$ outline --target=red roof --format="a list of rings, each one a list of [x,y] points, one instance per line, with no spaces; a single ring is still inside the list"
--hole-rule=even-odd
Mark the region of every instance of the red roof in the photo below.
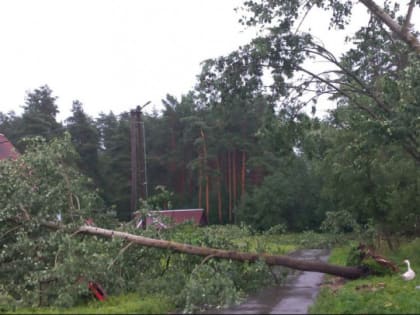
[[[182,223],[186,221],[193,221],[196,225],[201,225],[208,224],[203,209],[184,209],[180,210],[168,210],[154,211],[150,211],[151,216],[146,217],[146,226],[154,222],[153,218],[157,215],[162,215],[170,218],[173,223],[177,224]]]
[[[16,159],[19,155],[19,154],[9,140],[2,134],[0,134],[0,160],[7,159],[7,158]]]

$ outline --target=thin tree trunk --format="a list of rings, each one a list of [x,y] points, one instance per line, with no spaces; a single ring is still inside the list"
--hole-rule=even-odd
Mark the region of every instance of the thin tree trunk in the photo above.
[[[202,161],[201,163],[202,156],[200,152],[199,159],[199,173],[198,184],[199,188],[198,195],[198,208],[202,208]]]
[[[227,164],[228,182],[228,188],[229,206],[228,211],[229,223],[233,222],[232,221],[232,185],[231,166],[231,153],[229,150],[227,153]]]
[[[181,180],[180,178],[181,185],[181,189],[180,189],[183,201],[185,199],[186,191],[186,170],[187,168],[184,164],[184,166],[181,170]]]
[[[237,151],[236,148],[233,152],[233,159],[232,157],[233,165],[232,169],[233,185],[233,205],[235,208],[235,206],[237,202],[237,166],[236,168],[237,160]]]
[[[206,214],[207,220],[210,220],[210,212],[209,195],[209,177],[210,176],[206,175]]]
[[[219,158],[221,157],[217,156],[216,159],[216,166],[218,174],[217,177],[217,190],[218,208],[218,216],[219,224],[222,224],[223,217],[222,216],[222,203],[221,184],[221,170]]]
[[[242,197],[245,193],[245,182],[246,176],[245,178],[246,172],[246,152],[244,151],[242,151],[242,163],[241,180],[241,195]]]
[[[207,161],[207,149],[205,135],[203,129],[200,130],[203,143],[203,168],[205,172],[206,185],[205,188],[206,196],[205,194],[206,204],[206,215],[208,221],[210,219],[209,214],[210,210],[209,201],[209,177],[207,169],[206,171]]]
[[[202,256],[206,257],[210,256],[219,258],[247,262],[255,262],[260,259],[264,260],[269,265],[279,265],[294,269],[305,271],[321,272],[346,278],[353,279],[359,278],[366,275],[361,268],[353,267],[348,267],[333,265],[320,261],[311,261],[293,258],[286,256],[282,256],[242,252],[230,250],[225,250],[194,246],[170,241],[147,238],[142,236],[130,234],[128,233],[91,226],[85,225],[79,228],[78,233],[82,233],[94,235],[98,235],[111,238],[115,237],[124,239],[131,242],[145,246],[165,249],[188,254]]]

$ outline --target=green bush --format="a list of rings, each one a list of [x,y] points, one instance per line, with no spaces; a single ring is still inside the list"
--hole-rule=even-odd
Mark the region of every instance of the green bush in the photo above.
[[[345,210],[336,211],[332,212],[330,211],[326,212],[326,217],[321,225],[321,231],[328,232],[336,234],[352,232],[359,230],[359,225],[353,217],[351,213]]]
[[[236,288],[234,282],[230,279],[228,275],[218,272],[209,265],[205,264],[203,265],[197,265],[186,284],[183,294],[185,297],[185,305],[184,312],[189,313],[193,313],[207,309],[226,306],[227,305],[231,305],[238,301],[240,297],[240,293]]]
[[[287,228],[286,224],[282,223],[278,224],[277,224],[269,228],[268,230],[264,231],[264,234],[269,235],[278,234],[282,234],[286,233],[287,229]]]

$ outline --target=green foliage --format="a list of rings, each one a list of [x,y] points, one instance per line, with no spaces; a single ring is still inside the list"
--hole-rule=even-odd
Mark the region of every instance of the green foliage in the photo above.
[[[346,262],[346,266],[358,266],[369,272],[370,275],[382,276],[385,275],[390,275],[393,273],[391,269],[387,268],[380,264],[371,257],[363,257],[358,247],[353,246],[349,248],[348,256]]]
[[[372,258],[370,257],[363,259],[361,266],[367,270],[369,270],[369,273],[373,275],[383,276],[384,275],[389,275],[393,274],[393,271],[381,265]]]
[[[49,142],[35,138],[25,141],[24,136],[42,136],[49,141],[62,132],[62,126],[56,122],[57,107],[51,89],[46,85],[27,93],[23,116],[0,113],[0,129],[20,148],[28,151],[16,161],[0,162],[0,304],[13,300],[15,305],[36,305],[40,296],[48,303],[68,307],[91,297],[85,285],[87,280],[98,280],[110,294],[163,292],[179,308],[194,311],[203,300],[193,293],[200,285],[213,306],[233,302],[240,292],[254,289],[266,283],[268,271],[263,264],[240,264],[171,253],[149,248],[133,248],[121,240],[106,241],[100,238],[66,234],[92,216],[96,224],[150,237],[179,241],[195,245],[247,251],[283,253],[298,247],[327,247],[347,241],[351,231],[360,232],[359,238],[373,242],[378,233],[413,236],[420,233],[420,190],[419,145],[420,63],[416,54],[392,36],[378,19],[373,19],[346,40],[354,45],[338,59],[317,42],[311,34],[296,31],[297,24],[305,17],[300,14],[316,7],[331,12],[331,26],[340,29],[345,27],[352,13],[353,3],[335,0],[285,1],[245,1],[246,15],[242,20],[245,25],[269,27],[250,43],[225,56],[205,61],[195,90],[178,100],[168,94],[162,113],[144,117],[150,187],[159,187],[160,191],[149,199],[147,208],[194,207],[198,204],[199,187],[210,182],[210,222],[216,222],[216,206],[235,208],[235,220],[247,225],[197,229],[187,223],[172,230],[135,230],[131,224],[117,224],[112,215],[115,209],[120,219],[130,220],[130,135],[129,113],[102,115],[94,121],[84,114],[81,102],[75,102],[67,127],[71,135]],[[313,102],[313,114],[318,96],[329,94],[338,104],[326,120],[311,119],[301,111],[309,102]],[[244,194],[233,198],[231,177],[235,170],[231,164],[236,164],[236,173],[245,170]],[[304,67],[307,58],[321,58],[334,67],[317,75]],[[49,231],[43,221],[61,223],[66,230]],[[398,7],[386,4],[386,12],[398,20]],[[353,311],[352,296],[349,292],[344,311]],[[291,240],[286,231],[303,231]],[[92,177],[94,181],[80,175],[77,166]],[[384,309],[400,310],[391,302]],[[320,227],[330,235],[313,232]],[[212,274],[227,290],[213,281]],[[228,213],[222,213],[221,221],[226,221]],[[238,159],[238,153],[243,153],[244,161]],[[415,256],[414,251],[407,250],[406,254]]]
[[[24,137],[40,136],[47,139],[51,139],[56,136],[62,134],[62,126],[56,120],[56,116],[58,112],[58,108],[55,102],[58,97],[52,96],[52,90],[46,85],[44,85],[39,88],[32,91],[28,91],[25,100],[24,112],[22,115],[22,119],[19,132],[19,141]],[[18,141],[16,143],[19,149],[25,149],[25,144]]]
[[[42,284],[46,282],[45,290],[57,293],[60,289],[70,288],[81,292],[81,288],[75,282],[80,273],[74,261],[86,244],[68,235],[66,230],[51,231],[45,225],[46,221],[60,225],[65,224],[69,228],[83,224],[83,220],[98,213],[97,217],[101,223],[105,222],[101,201],[87,178],[83,177],[74,166],[76,154],[68,134],[62,139],[56,139],[48,143],[39,138],[27,139],[27,152],[16,160],[0,161],[0,202],[2,206],[0,213],[0,233],[1,237],[0,258],[1,277],[4,292],[25,305],[35,305],[39,303]],[[75,302],[61,294],[56,303],[71,305]],[[66,268],[73,268],[73,273],[69,272]],[[50,294],[46,291],[47,301]]]
[[[240,295],[235,286],[234,282],[230,279],[229,275],[217,272],[210,265],[206,264],[204,265],[197,265],[192,272],[188,280],[184,289],[184,293],[186,301],[185,304],[184,312],[189,313],[194,313],[201,310],[211,308],[221,307],[233,304],[239,300]]]
[[[244,263],[226,260],[221,260],[210,257],[204,258],[194,257],[182,254],[170,254],[162,260],[163,266],[169,264],[159,285],[159,290],[170,293],[183,291],[178,295],[174,297],[175,304],[189,312],[193,312],[203,307],[210,307],[210,303],[214,307],[236,303],[245,294],[263,286],[273,284],[274,280],[268,267],[263,262],[251,263]],[[190,222],[176,226],[174,230],[163,232],[161,236],[178,242],[207,247],[256,252],[263,252],[275,254],[284,254],[295,248],[291,245],[286,246],[273,235],[267,236],[252,236],[252,231],[246,226],[241,227],[235,226],[211,226],[197,229]],[[227,288],[222,288],[219,284],[224,284]],[[158,279],[153,279],[155,285]],[[181,289],[177,291],[174,286]],[[213,281],[207,279],[218,279]],[[201,294],[205,294],[205,298]]]
[[[150,208],[148,209],[153,210],[157,210],[172,209],[173,200],[174,196],[174,193],[167,190],[165,186],[161,185],[159,185],[155,187],[155,193],[147,199],[147,203]]]
[[[346,266],[360,266],[362,262],[362,258],[359,248],[358,250],[358,246],[352,246],[349,250],[348,255],[346,261]]]
[[[245,197],[239,207],[237,220],[250,224],[258,230],[267,230],[274,225],[281,224],[285,224],[288,230],[297,231],[314,228],[319,225],[319,216],[317,212],[318,203],[317,199],[318,191],[317,181],[313,173],[312,174],[304,160],[299,158],[293,158],[284,162],[281,166],[273,175],[266,177],[263,184]]]
[[[130,208],[130,171],[131,167],[130,158],[130,133],[129,114],[127,113],[116,115],[111,112],[108,114],[102,114],[96,120],[96,127],[100,135],[100,144],[101,150],[98,155],[99,165],[98,164],[101,191],[100,192],[101,196],[109,207],[112,207],[117,213],[119,219],[127,221],[131,219]]]
[[[305,231],[299,234],[297,241],[301,249],[302,248],[330,248],[337,244],[344,243],[348,241],[348,239],[344,237],[338,238],[333,234],[329,234],[319,233],[309,230],[310,231]]]
[[[321,225],[321,230],[327,232],[336,234],[352,232],[359,230],[359,226],[356,221],[353,217],[350,212],[343,210],[333,212],[326,212],[326,217]]]
[[[279,224],[278,224],[271,227],[266,231],[264,231],[264,234],[269,235],[278,234],[282,234],[286,233],[287,229],[286,225],[283,223]]]
[[[98,166],[99,142],[99,133],[92,118],[90,117],[84,112],[82,103],[78,101],[73,101],[72,110],[72,116],[66,119],[66,130],[71,134],[71,138],[76,150],[80,156],[80,160],[78,162],[79,167],[86,175],[95,180],[96,183],[100,183]]]

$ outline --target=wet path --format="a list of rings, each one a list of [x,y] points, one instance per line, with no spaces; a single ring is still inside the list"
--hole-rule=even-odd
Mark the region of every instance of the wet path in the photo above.
[[[318,293],[322,279],[324,274],[316,272],[307,272],[293,271],[287,278],[283,285],[263,289],[256,294],[249,297],[244,303],[230,308],[219,310],[211,310],[206,314],[306,314],[310,305],[312,305]],[[301,259],[327,261],[328,255],[328,250],[310,249],[312,250],[301,250],[289,255]]]

